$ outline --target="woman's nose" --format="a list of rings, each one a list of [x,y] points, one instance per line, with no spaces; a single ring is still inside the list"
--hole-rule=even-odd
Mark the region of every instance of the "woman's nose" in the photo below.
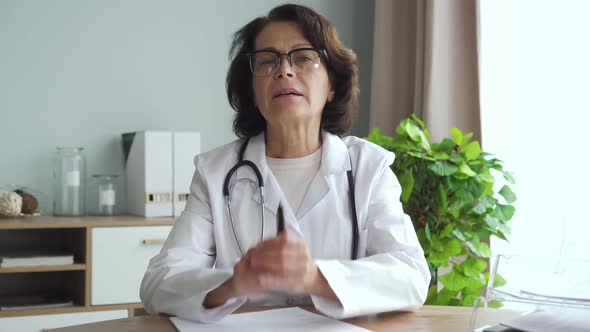
[[[289,57],[285,54],[281,54],[281,60],[275,74],[275,78],[278,78],[284,76],[293,77],[294,72],[292,66],[291,66]]]

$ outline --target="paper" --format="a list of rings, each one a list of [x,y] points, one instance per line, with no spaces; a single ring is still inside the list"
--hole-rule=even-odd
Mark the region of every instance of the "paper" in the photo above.
[[[309,312],[300,308],[286,308],[246,313],[229,315],[218,322],[213,324],[203,324],[171,316],[170,320],[180,332],[197,332],[206,331],[210,332],[249,331],[263,332],[268,331],[313,331],[363,332],[370,331],[365,329],[330,318]]]
[[[534,332],[560,332],[565,331],[590,332],[590,321],[588,318],[587,310],[565,310],[561,311],[537,311],[500,323],[505,326],[520,330]]]

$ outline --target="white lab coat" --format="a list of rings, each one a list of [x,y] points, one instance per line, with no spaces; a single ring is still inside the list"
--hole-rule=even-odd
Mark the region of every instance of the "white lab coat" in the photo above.
[[[429,270],[410,218],[404,214],[400,200],[401,188],[390,167],[394,158],[393,154],[374,144],[355,137],[347,137],[343,139],[323,131],[323,148],[319,172],[312,181],[298,213],[294,215],[266,162],[264,134],[251,138],[243,158],[254,162],[260,170],[265,183],[265,221],[264,238],[276,236],[276,213],[279,203],[284,207],[285,226],[292,235],[304,238],[319,268],[341,303],[317,296],[294,295],[276,291],[250,298],[236,298],[217,308],[206,309],[201,305],[207,293],[220,285],[233,274],[233,266],[241,256],[232,231],[222,190],[225,176],[236,163],[242,139],[195,157],[196,170],[185,210],[177,220],[160,253],[151,260],[141,285],[140,296],[149,313],[164,313],[202,322],[215,322],[246,303],[252,305],[313,304],[317,310],[329,316],[340,318],[397,310],[415,310],[423,304],[426,298],[430,277]],[[238,192],[245,187],[237,186],[232,199],[237,202],[238,211],[232,209],[237,236],[244,253],[261,239],[260,197],[256,192]],[[352,225],[347,176],[352,161],[357,211],[360,232],[358,261],[351,260]],[[239,179],[256,177],[245,166],[237,171]]]

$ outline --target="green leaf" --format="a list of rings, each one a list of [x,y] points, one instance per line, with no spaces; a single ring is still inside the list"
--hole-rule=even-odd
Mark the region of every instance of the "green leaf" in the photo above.
[[[474,206],[473,211],[475,213],[481,215],[485,213],[486,213],[487,209],[486,208],[483,204],[479,203],[478,204]]]
[[[442,283],[445,288],[452,291],[458,291],[466,287],[467,283],[467,278],[455,271],[452,271],[439,277],[438,280]]]
[[[455,146],[454,142],[448,138],[444,138],[440,143],[432,143],[432,149],[441,152],[445,152],[449,155],[453,150]]]
[[[504,185],[499,192],[500,195],[505,199],[508,204],[511,204],[516,201],[516,196],[512,190],[511,189],[511,188],[506,185]]]
[[[427,139],[422,130],[413,123],[414,122],[409,121],[406,121],[401,124],[405,127],[405,131],[410,138],[415,142],[419,144],[422,148],[428,151],[430,150],[430,145]]]
[[[427,257],[427,262],[437,267],[443,266],[445,267],[449,265],[449,255],[446,254],[446,252],[431,252]]]
[[[476,296],[476,297],[481,295],[481,293],[482,287],[465,287],[461,292],[463,296],[467,296],[471,295]],[[484,280],[484,284],[485,286],[485,279],[483,275],[481,275],[481,279],[483,279]]]
[[[510,231],[510,227],[503,223],[498,219],[488,214],[484,216],[484,221],[487,227],[493,234],[500,238],[504,240],[507,240],[506,236],[510,234],[511,230]]]
[[[491,256],[491,251],[488,245],[487,244],[476,239],[473,240],[465,243],[470,250],[475,254],[480,257],[487,258]]]
[[[449,302],[448,305],[451,306],[461,306],[461,304],[460,300],[456,298],[452,298]]]
[[[456,229],[451,232],[458,240],[462,242],[466,242],[467,240],[464,235],[460,230]]]
[[[480,199],[479,199],[477,203],[474,207],[473,209],[474,213],[481,215],[485,214],[488,210],[489,209],[493,208],[497,201],[491,196],[485,196]]]
[[[447,242],[446,246],[444,248],[444,253],[448,256],[457,256],[462,254],[464,250],[462,246],[461,247],[461,242],[455,239],[451,239],[451,240]]]
[[[493,175],[488,172],[486,173],[482,173],[478,174],[479,179],[484,182],[490,183],[494,183],[495,181],[495,179]]]
[[[438,188],[440,199],[441,204],[440,208],[440,212],[442,216],[445,216],[447,214],[448,208],[447,194],[442,184],[439,184]]]
[[[431,285],[428,291],[427,300],[425,301],[425,305],[435,305],[436,303],[438,293],[437,292],[437,285],[433,285],[432,287]]]
[[[471,257],[470,257],[463,261],[462,263],[458,264],[456,268],[463,273],[466,277],[474,277],[479,276],[486,269],[487,265],[486,261],[481,260]],[[484,284],[485,286],[485,279]]]
[[[443,230],[440,234],[439,238],[446,238],[453,230],[453,226],[452,224],[448,224]]]
[[[428,169],[440,176],[448,176],[454,174],[458,169],[456,166],[445,161],[437,161],[437,162],[428,166]]]
[[[471,289],[480,289],[480,290],[486,285],[486,281],[483,275],[483,274],[480,273],[479,275],[472,277],[468,277],[467,280],[467,284],[466,288]]]
[[[506,222],[512,218],[514,214],[515,210],[515,208],[511,205],[507,205],[497,204],[495,209],[494,211],[496,216],[500,221],[505,222]]]
[[[432,238],[430,230],[429,224],[426,224],[425,229],[425,234],[426,238],[430,241],[432,241]]]
[[[515,184],[515,179],[513,174],[508,172],[503,172],[503,177],[511,184]]]
[[[462,297],[460,301],[460,305],[463,306],[467,307],[471,307],[475,304],[474,303],[478,296],[472,295],[471,295],[462,296]]]
[[[452,301],[452,300],[456,298],[458,291],[452,291],[448,289],[443,289],[438,293],[436,303],[438,305],[449,305]]]
[[[465,145],[462,150],[465,153],[467,160],[474,160],[480,156],[481,150],[479,143],[479,142],[475,141]]]
[[[497,274],[496,274],[494,278],[493,286],[491,287],[500,287],[506,285],[507,282],[506,281],[501,275]]]
[[[473,132],[471,132],[463,136],[463,143],[467,143],[473,136]]]
[[[476,173],[471,169],[467,163],[464,162],[459,165],[459,170],[458,174],[463,174],[467,176],[468,177],[472,177],[476,175]]]
[[[449,158],[450,161],[455,163],[458,164],[459,164],[465,161],[463,154],[457,153],[452,153]]]
[[[459,209],[468,204],[470,204],[475,200],[474,196],[471,192],[464,190],[460,190],[456,191],[452,197],[450,199],[450,203],[449,207],[452,211],[453,210]]]
[[[493,187],[494,183],[492,182],[485,182],[484,189],[484,190],[481,195],[482,196],[489,196],[493,195]]]
[[[494,308],[497,309],[503,307],[503,302],[499,300],[493,300],[488,303],[488,305],[490,308]]]
[[[423,121],[417,116],[415,114],[411,114],[411,119],[417,123],[420,127],[420,128],[424,130],[425,129],[425,125]]]
[[[450,132],[454,139],[457,145],[461,146],[463,143],[463,135],[461,131],[457,128],[452,128],[451,127]]]
[[[407,204],[410,198],[413,191],[415,181],[414,178],[413,173],[413,169],[410,169],[410,171],[403,174],[399,176],[400,186],[401,184],[402,190],[401,199],[404,204]]]
[[[366,138],[372,141],[378,140],[382,135],[380,129],[378,128],[373,128],[371,132],[370,132],[368,137]]]
[[[450,155],[445,152],[433,152],[433,157],[437,160],[448,160]]]
[[[400,136],[408,136],[407,131],[407,123],[411,123],[411,120],[406,118],[407,119],[403,119],[397,127],[396,129],[396,133]]]
[[[483,220],[489,230],[494,232],[497,231],[502,224],[499,219],[496,218],[488,214],[484,216]]]

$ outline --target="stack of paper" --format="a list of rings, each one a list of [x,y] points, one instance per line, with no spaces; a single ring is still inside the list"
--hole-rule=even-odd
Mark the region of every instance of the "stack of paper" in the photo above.
[[[500,323],[504,326],[522,331],[539,332],[560,332],[565,331],[590,332],[590,321],[588,318],[588,313],[583,310],[563,310],[561,311],[537,311]]]
[[[32,309],[37,309],[52,308],[73,306],[75,302],[60,297],[44,295],[2,295],[0,298],[0,311],[2,311]]]
[[[230,315],[215,324],[202,324],[174,317],[170,318],[171,321],[180,332],[194,332],[209,331],[207,332],[252,331],[262,332],[269,331],[321,331],[328,332],[332,331],[345,332],[367,332],[368,330],[330,318],[309,312],[300,308],[286,308],[282,309],[278,309]]]
[[[19,267],[32,267],[37,266],[60,265],[72,265],[74,262],[74,255],[70,253],[41,252],[19,251],[21,252],[0,253],[0,268]]]

